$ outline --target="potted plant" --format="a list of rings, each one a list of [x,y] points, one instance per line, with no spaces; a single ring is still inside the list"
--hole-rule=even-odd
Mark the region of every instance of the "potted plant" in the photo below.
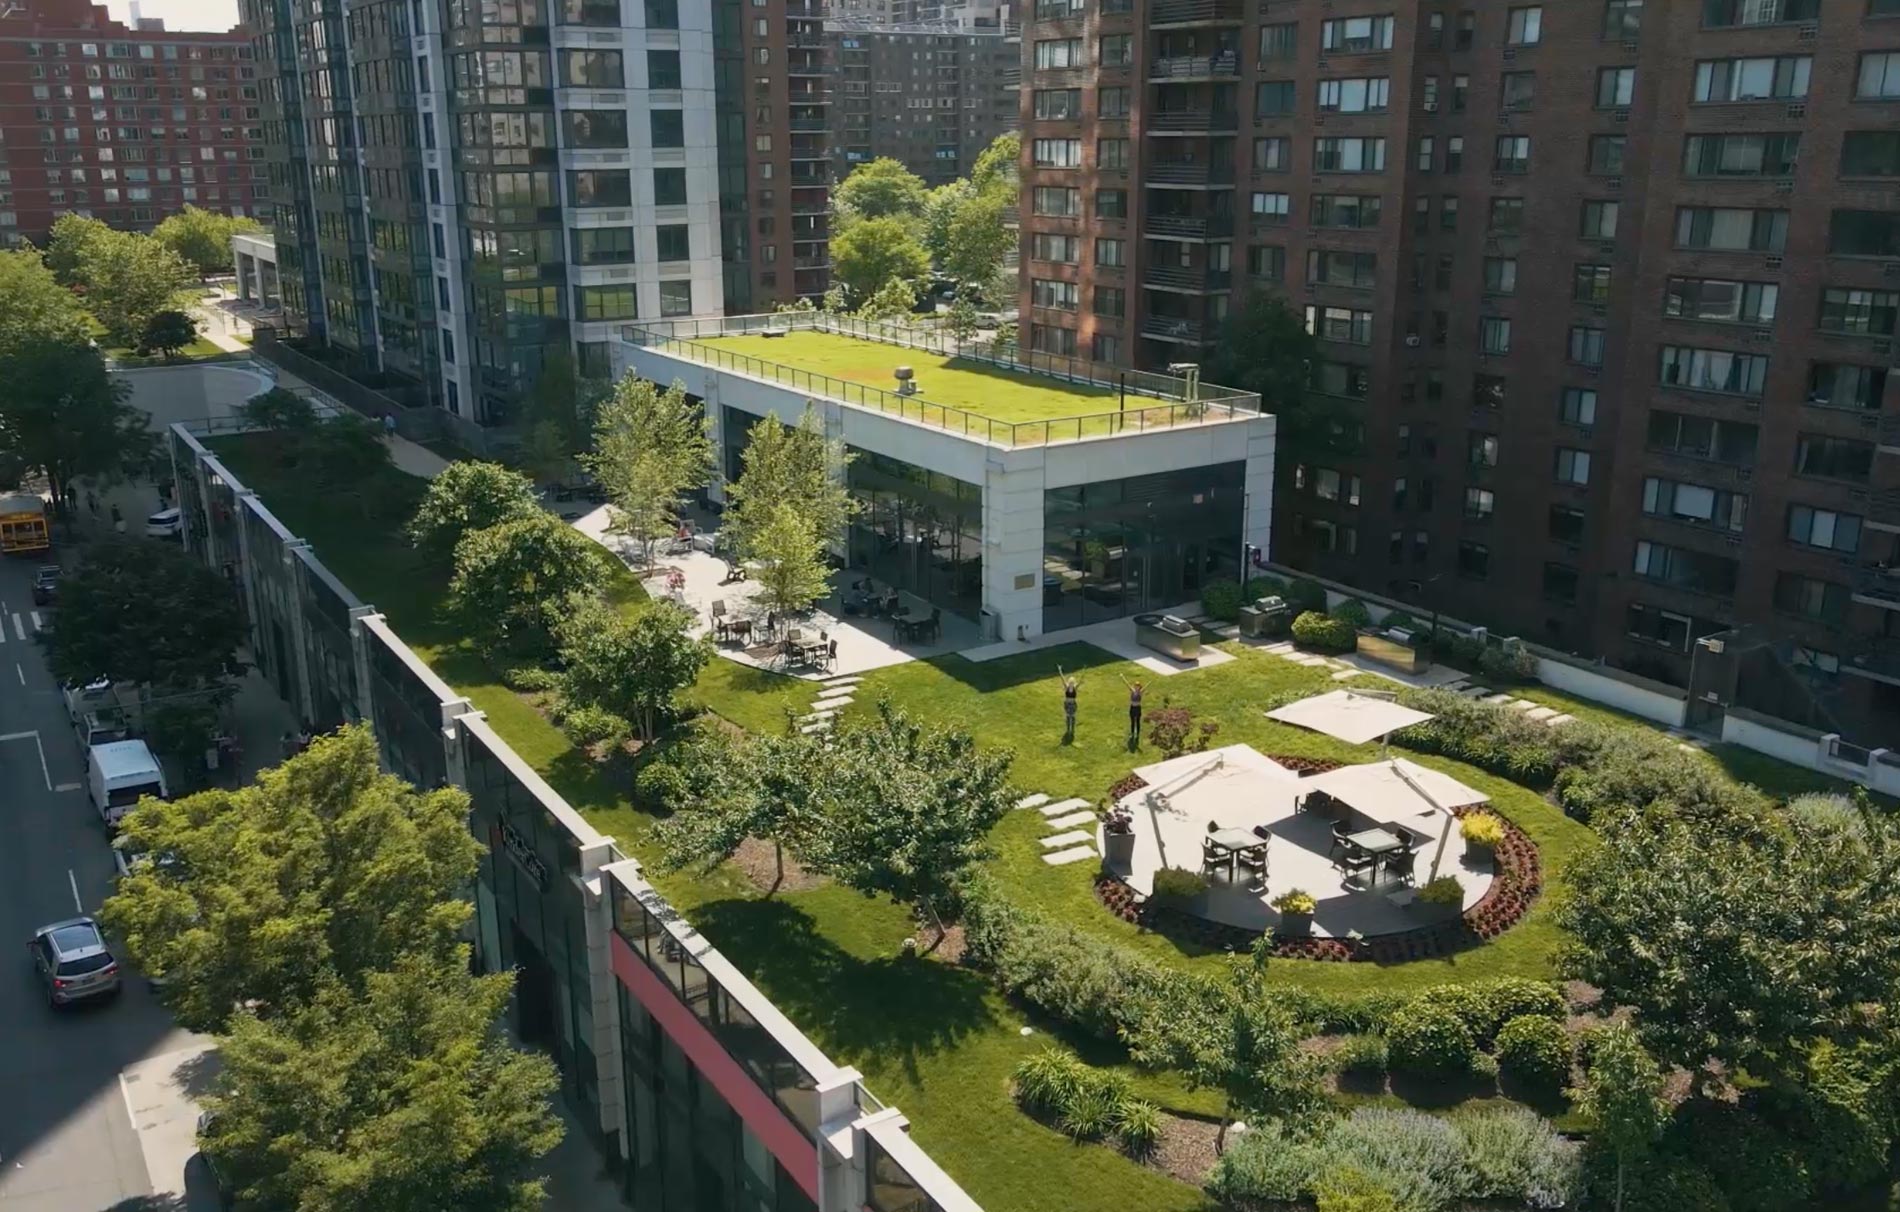
[[[1494,858],[1496,849],[1504,840],[1505,834],[1503,821],[1493,812],[1480,810],[1468,813],[1460,819],[1460,830],[1468,851],[1472,856],[1490,860]]]
[[[1120,808],[1108,809],[1103,816],[1103,865],[1112,870],[1125,873],[1131,869],[1135,838],[1133,816],[1128,810]]]
[[[1303,889],[1293,888],[1283,893],[1269,903],[1282,914],[1281,933],[1288,935],[1305,935],[1311,932],[1313,914],[1317,906],[1315,898]]]
[[[1457,916],[1462,910],[1464,890],[1460,881],[1455,876],[1445,875],[1429,881],[1416,892],[1416,900],[1436,921]]]
[[[1166,867],[1155,872],[1152,897],[1157,903],[1178,907],[1185,905],[1207,891],[1208,879],[1196,872],[1180,868]]]

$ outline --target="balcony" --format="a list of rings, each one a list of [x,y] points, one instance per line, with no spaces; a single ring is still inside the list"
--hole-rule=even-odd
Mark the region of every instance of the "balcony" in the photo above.
[[[1876,442],[1878,449],[1886,453],[1900,454],[1900,413],[1882,417]]]
[[[829,182],[829,175],[824,171],[815,171],[800,172],[795,169],[789,176],[790,184],[795,187],[806,187],[827,186]]]
[[[1243,24],[1245,19],[1244,6],[1241,0],[1160,0],[1151,7],[1149,25],[1154,28],[1209,26],[1229,26]]]
[[[829,106],[832,102],[831,95],[828,90],[792,90],[789,95],[789,104],[795,106]]]
[[[1205,343],[1204,328],[1200,321],[1164,316],[1148,316],[1141,322],[1140,333],[1145,337],[1191,345],[1201,345]]]
[[[1867,525],[1875,529],[1900,532],[1900,489],[1888,489],[1869,492],[1862,498],[1857,493],[1857,499],[1863,500]]]
[[[790,213],[794,216],[828,216],[830,209],[829,201],[804,201],[794,200],[790,205]]]
[[[788,120],[789,131],[796,133],[824,133],[829,125],[825,118],[795,117]]]
[[[816,147],[793,147],[788,154],[789,160],[793,162],[811,162],[828,161],[834,158],[834,153],[829,147],[820,146]]]
[[[796,256],[792,259],[794,267],[798,269],[822,269],[829,268],[831,264],[831,258],[826,254]]]
[[[821,49],[826,45],[823,35],[819,33],[795,32],[788,32],[786,39],[787,46],[797,48],[817,48]]]
[[[834,73],[835,67],[816,58],[798,62],[788,62],[786,69],[788,76],[795,78],[826,77]],[[797,103],[795,96],[793,103]]]
[[[1160,289],[1198,293],[1219,293],[1232,289],[1232,271],[1173,266],[1150,266],[1143,269],[1142,280],[1144,286]]]
[[[1203,162],[1175,161],[1149,161],[1143,168],[1142,179],[1150,185],[1220,185],[1231,186],[1234,182],[1234,171],[1231,165],[1213,165]]]
[[[1888,610],[1900,611],[1900,569],[1890,569],[1863,567],[1858,570],[1851,595],[1854,601]]]
[[[1157,59],[1150,64],[1149,79],[1155,82],[1181,82],[1204,81],[1237,77],[1240,73],[1237,53],[1229,51],[1212,56],[1171,56]]]
[[[1149,112],[1144,121],[1144,130],[1151,134],[1206,134],[1210,133],[1237,134],[1240,125],[1237,113],[1232,111],[1186,110],[1159,110]]]
[[[1149,214],[1143,218],[1143,230],[1147,235],[1164,238],[1197,239],[1232,236],[1234,222],[1230,216],[1186,216]]]

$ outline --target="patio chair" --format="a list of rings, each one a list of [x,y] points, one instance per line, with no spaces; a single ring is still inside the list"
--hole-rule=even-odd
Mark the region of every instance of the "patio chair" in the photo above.
[[[914,629],[914,633],[926,634],[933,643],[941,639],[941,609],[934,606],[928,619],[917,624]]]
[[[726,615],[726,603],[722,600],[716,600],[711,603],[709,616],[716,640],[722,641],[727,637],[728,621]]]
[[[827,648],[825,660],[827,671],[835,670],[837,664],[838,644],[837,639],[830,639],[827,643]]]
[[[1388,874],[1397,878],[1399,882],[1410,885],[1416,882],[1415,870],[1417,855],[1417,850],[1407,850],[1388,857],[1385,864],[1385,869]]]
[[[1357,848],[1348,841],[1350,826],[1345,822],[1335,821],[1332,826],[1328,857],[1336,866],[1343,856],[1356,851]]]
[[[1370,870],[1377,864],[1378,860],[1375,856],[1355,848],[1334,862],[1335,866],[1341,871],[1346,880],[1350,881],[1353,876]]]
[[[1224,871],[1228,868],[1228,853],[1204,838],[1202,847],[1201,868],[1202,875],[1210,875]]]

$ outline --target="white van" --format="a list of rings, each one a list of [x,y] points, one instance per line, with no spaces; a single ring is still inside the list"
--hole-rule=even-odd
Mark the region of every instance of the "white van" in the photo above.
[[[162,770],[145,742],[138,740],[121,740],[89,747],[87,760],[88,792],[92,804],[109,828],[116,828],[123,817],[146,795],[168,798],[168,790]]]

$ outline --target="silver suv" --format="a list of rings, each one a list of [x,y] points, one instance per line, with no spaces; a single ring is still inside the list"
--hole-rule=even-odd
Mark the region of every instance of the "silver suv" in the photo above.
[[[121,984],[119,965],[107,947],[98,925],[90,917],[79,917],[41,927],[28,942],[28,949],[36,970],[46,988],[49,1004],[59,1006],[90,998],[118,994]]]

